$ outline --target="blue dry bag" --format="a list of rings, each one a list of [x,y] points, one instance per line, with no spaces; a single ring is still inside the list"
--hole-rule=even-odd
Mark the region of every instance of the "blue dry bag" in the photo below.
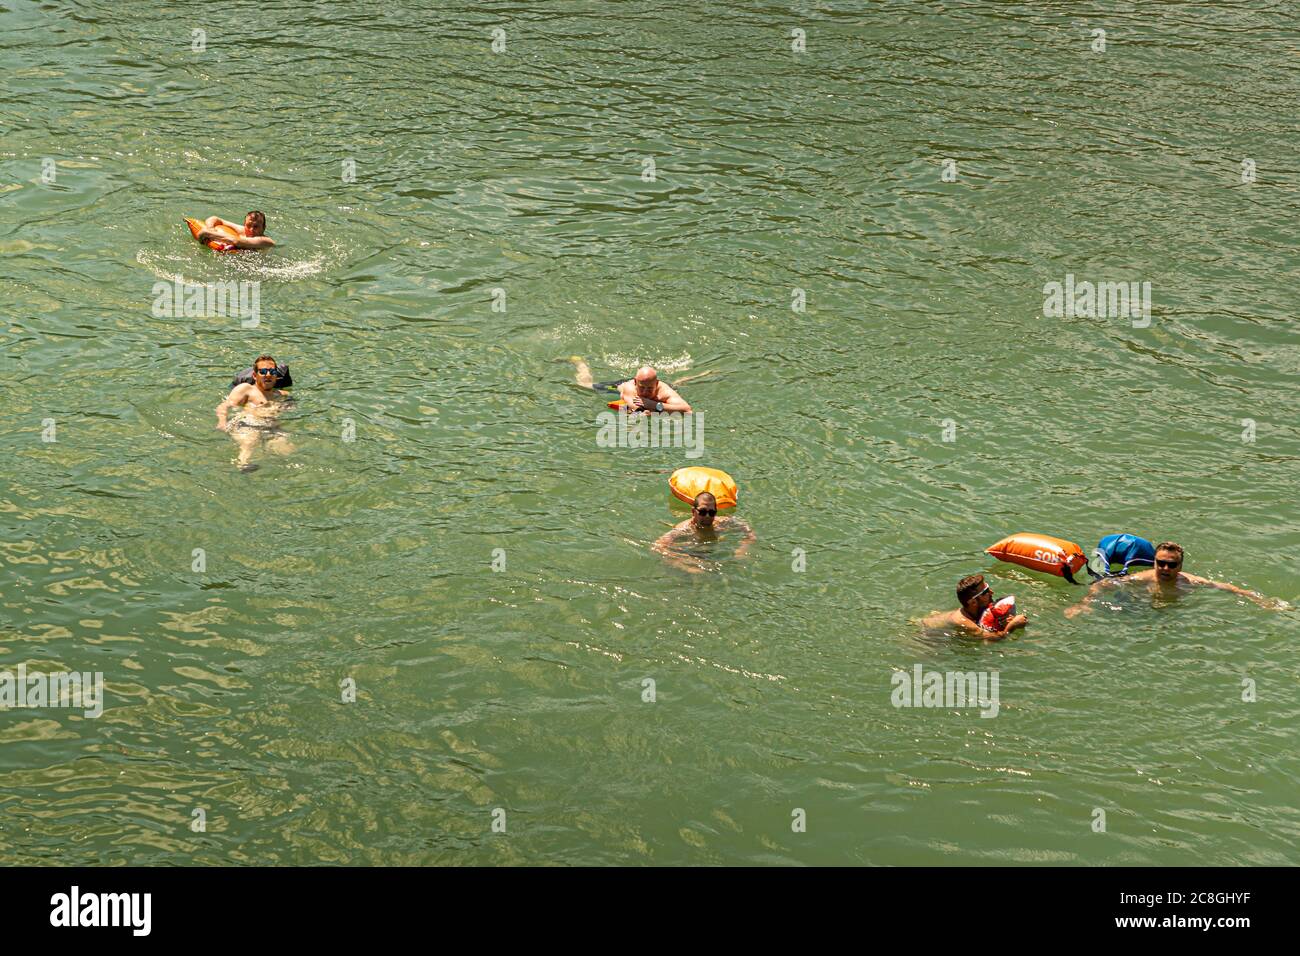
[[[1132,534],[1110,534],[1102,538],[1093,554],[1093,559],[1089,566],[1089,571],[1095,577],[1100,578],[1127,574],[1131,566],[1153,566],[1155,559],[1155,547],[1150,541]]]

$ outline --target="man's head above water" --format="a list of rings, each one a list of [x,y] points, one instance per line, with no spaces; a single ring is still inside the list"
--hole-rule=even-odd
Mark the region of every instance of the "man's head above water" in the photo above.
[[[634,384],[638,395],[647,398],[652,398],[657,395],[659,385],[656,370],[649,366],[641,366],[634,376]]]
[[[993,602],[991,587],[986,584],[984,577],[980,574],[974,574],[962,578],[958,583],[956,591],[958,601],[961,605],[974,619],[978,620],[979,615]]]
[[[1155,575],[1158,581],[1171,582],[1178,580],[1181,571],[1184,555],[1184,550],[1180,545],[1167,541],[1157,545],[1155,552]]]
[[[715,496],[708,492],[702,492],[695,497],[692,507],[692,524],[698,528],[712,528],[718,509]]]
[[[259,388],[266,388],[273,387],[278,379],[278,366],[276,360],[271,355],[260,355],[253,364],[253,379]]]

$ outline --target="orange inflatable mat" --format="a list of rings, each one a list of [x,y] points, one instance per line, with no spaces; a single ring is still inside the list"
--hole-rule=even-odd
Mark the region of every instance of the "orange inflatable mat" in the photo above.
[[[1088,559],[1078,544],[1051,536],[1032,533],[1018,533],[1004,538],[984,551],[1000,560],[1045,573],[1063,577],[1072,583],[1083,583],[1074,581],[1073,576],[1086,565]]]
[[[237,251],[237,246],[232,242],[225,242],[214,239],[210,239],[203,243],[215,251],[224,252]],[[204,221],[185,217],[185,221],[193,237],[198,241],[200,232],[206,227]],[[233,230],[224,225],[219,225],[212,228],[223,234],[230,236],[232,240],[238,237]]]

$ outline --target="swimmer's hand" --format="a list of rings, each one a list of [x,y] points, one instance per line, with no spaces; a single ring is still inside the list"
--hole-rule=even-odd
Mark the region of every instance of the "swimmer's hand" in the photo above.
[[[1010,635],[1012,631],[1024,627],[1028,620],[1026,615],[1020,614],[1011,618],[1004,629],[997,631],[982,630],[984,640],[989,641],[1000,640],[1005,638]]]

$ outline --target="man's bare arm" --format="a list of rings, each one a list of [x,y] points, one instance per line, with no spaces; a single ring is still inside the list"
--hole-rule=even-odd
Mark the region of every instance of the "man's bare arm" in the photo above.
[[[743,530],[744,536],[734,553],[735,557],[745,557],[749,548],[756,540],[756,535],[750,527],[744,520],[737,517],[731,517],[728,522],[730,526],[733,526]]]
[[[1285,602],[1280,602],[1267,598],[1258,592],[1238,587],[1234,585],[1184,573],[1187,578],[1194,584],[1227,591],[1247,598],[1262,607],[1273,609],[1286,608]]]
[[[251,386],[246,383],[241,383],[233,387],[226,399],[216,407],[217,423],[217,428],[224,431],[227,427],[227,414],[228,410],[242,403],[250,390]]]
[[[676,525],[658,539],[652,546],[652,551],[668,555],[670,551],[670,546],[678,539],[684,536],[689,530],[691,523],[689,518]]]
[[[1105,578],[1094,583],[1080,602],[1066,609],[1064,613],[1067,618],[1072,618],[1081,613],[1091,612],[1093,603],[1104,588],[1114,585],[1123,579],[1117,578]]]
[[[1014,629],[1009,621],[1007,627],[1000,631],[991,631],[982,627],[976,622],[972,621],[959,611],[932,615],[921,622],[925,625],[935,627],[946,626],[959,628],[967,636],[988,641],[993,641],[1003,639]]]
[[[221,243],[227,243],[237,248],[249,250],[256,250],[268,248],[275,246],[274,241],[265,236],[250,237],[244,234],[242,229],[237,230],[237,235],[233,237],[228,234],[213,227],[204,227],[198,234],[197,239],[201,242],[215,241]],[[224,224],[233,227],[231,223]]]
[[[661,554],[669,555],[669,547],[676,539],[680,534],[679,529],[675,527],[664,534],[653,544],[651,550]]]
[[[661,399],[663,403],[665,412],[677,412],[688,413],[692,411],[690,404],[677,393],[675,389],[665,383],[661,383],[664,390],[667,394],[667,398]]]
[[[201,241],[206,241],[214,239],[219,240],[232,241],[230,236],[223,232],[219,231],[217,227],[224,227],[229,229],[239,236],[245,236],[245,230],[243,224],[228,221],[216,216],[206,218],[204,228],[200,230],[197,238]]]
[[[704,569],[700,561],[690,556],[677,553],[671,547],[674,541],[681,536],[681,529],[673,529],[659,538],[652,547],[652,550],[660,554],[667,564],[691,573],[702,573]]]
[[[682,536],[689,525],[688,520],[661,536],[652,546],[651,550],[661,555],[668,564],[691,573],[702,573],[704,568],[699,560],[690,556],[677,553],[671,547],[674,542]]]
[[[237,248],[251,250],[258,250],[272,247],[276,244],[267,236],[250,237],[241,235],[231,241]]]

